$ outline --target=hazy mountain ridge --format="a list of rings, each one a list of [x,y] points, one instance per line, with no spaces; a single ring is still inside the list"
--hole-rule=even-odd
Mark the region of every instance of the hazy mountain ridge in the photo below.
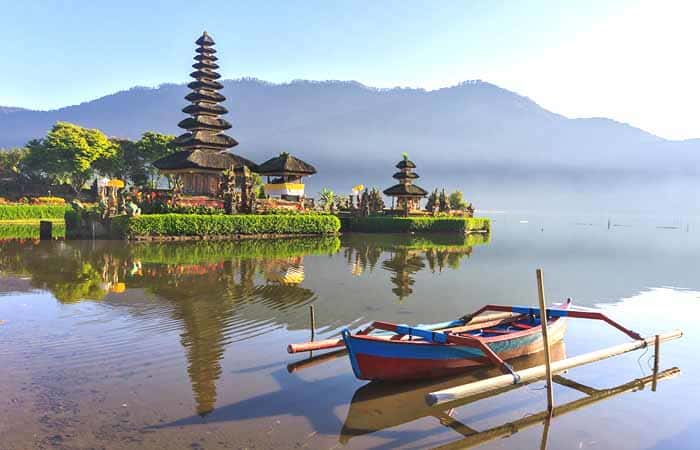
[[[486,82],[472,81],[432,91],[409,88],[375,89],[356,82],[338,81],[317,82],[300,80],[280,85],[247,78],[225,81],[222,93],[227,97],[228,119],[234,125],[229,133],[241,143],[234,151],[260,162],[282,151],[289,151],[319,167],[319,177],[325,179],[360,171],[371,179],[390,176],[391,166],[405,150],[418,163],[421,174],[440,170],[447,174],[499,174],[511,176],[530,176],[534,173],[551,174],[610,174],[614,177],[624,174],[693,174],[700,160],[700,140],[669,141],[634,127],[604,118],[570,119],[544,109],[528,98]],[[41,137],[58,119],[100,129],[112,136],[135,138],[148,129],[179,135],[176,125],[184,116],[185,96],[189,89],[183,84],[166,84],[153,88],[136,87],[77,105],[49,111],[35,111],[0,107],[0,147],[20,146],[35,137]]]

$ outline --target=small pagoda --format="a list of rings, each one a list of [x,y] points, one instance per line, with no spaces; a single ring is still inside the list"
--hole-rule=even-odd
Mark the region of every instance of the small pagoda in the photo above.
[[[408,159],[408,156],[405,152],[401,161],[394,166],[400,170],[394,174],[393,178],[399,181],[399,183],[383,191],[384,195],[392,197],[392,209],[396,209],[402,211],[406,214],[420,209],[420,203],[421,199],[427,196],[428,192],[412,182],[420,176],[413,171],[417,165]]]
[[[205,31],[197,41],[194,71],[189,75],[195,80],[187,85],[192,91],[184,98],[191,103],[181,111],[191,116],[177,123],[179,127],[187,131],[172,142],[182,150],[158,160],[153,163],[164,175],[178,175],[182,182],[182,190],[183,194],[215,196],[219,190],[221,173],[225,170],[243,167],[253,170],[257,168],[256,163],[227,151],[239,143],[233,138],[223,133],[232,125],[218,116],[228,113],[227,109],[220,104],[226,99],[218,92],[224,86],[216,80],[221,77],[216,71],[219,67],[216,63],[217,59],[214,39]]]
[[[278,196],[283,200],[293,201],[295,202],[300,201],[304,194],[304,185],[302,182],[302,177],[312,175],[316,173],[316,169],[312,165],[289,154],[284,152],[277,157],[272,158],[259,165],[256,171],[259,175],[267,177],[267,182],[264,187],[266,194],[272,196]]]

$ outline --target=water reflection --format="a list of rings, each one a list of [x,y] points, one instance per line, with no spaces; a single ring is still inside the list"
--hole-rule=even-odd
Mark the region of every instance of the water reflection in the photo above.
[[[227,346],[285,327],[294,330],[308,328],[305,316],[296,316],[289,313],[317,299],[314,290],[305,286],[306,270],[305,259],[312,255],[331,255],[342,252],[353,274],[360,276],[379,270],[386,272],[394,287],[392,291],[401,302],[411,294],[417,272],[423,270],[438,271],[459,267],[461,260],[471,254],[471,246],[486,241],[483,237],[458,238],[446,236],[430,239],[396,236],[381,239],[374,236],[355,236],[342,242],[336,237],[263,241],[125,244],[118,242],[28,242],[8,241],[0,243],[0,282],[20,289],[27,284],[12,283],[8,280],[26,279],[30,288],[49,291],[62,305],[89,301],[98,302],[112,309],[125,312],[134,318],[161,326],[167,316],[167,328],[173,321],[180,327],[180,343],[185,350],[188,365],[187,370],[195,399],[197,415],[206,415],[214,409],[217,396],[217,382],[222,376],[222,361]],[[358,310],[353,309],[322,317],[318,322],[321,328],[332,323],[349,324],[358,318]]]
[[[367,271],[373,272],[383,255],[387,256],[381,263],[382,269],[390,273],[390,280],[395,287],[391,290],[401,303],[414,292],[412,287],[415,283],[415,274],[428,268],[433,274],[448,269],[458,269],[462,262],[463,258],[471,256],[473,246],[488,243],[489,234],[473,234],[466,237],[453,235],[438,235],[427,237],[420,236],[380,235],[363,235],[356,239],[349,240],[348,245],[345,249],[345,257],[352,270],[353,275],[359,276]]]
[[[360,387],[353,396],[339,439],[342,444],[346,444],[355,437],[399,426],[426,417],[433,417],[442,425],[451,428],[461,434],[469,435],[475,432],[453,418],[454,408],[474,402],[495,394],[470,397],[459,402],[440,406],[429,406],[424,399],[428,393],[457,386],[481,379],[502,374],[495,368],[477,368],[459,376],[436,382],[432,380],[395,384],[372,382]],[[543,364],[544,360],[543,351],[511,360],[516,371]],[[551,356],[554,361],[566,358],[565,345],[561,341],[552,347]],[[522,386],[512,386],[498,392],[502,393]]]

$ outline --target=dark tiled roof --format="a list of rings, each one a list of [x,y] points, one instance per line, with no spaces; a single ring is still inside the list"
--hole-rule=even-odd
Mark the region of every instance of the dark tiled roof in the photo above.
[[[407,185],[401,184],[397,184],[383,191],[384,194],[388,196],[397,196],[401,195],[412,196],[427,196],[428,192],[418,186],[411,184]]]
[[[307,175],[315,174],[316,170],[313,166],[301,160],[294,157],[287,153],[281,153],[278,157],[272,158],[259,165],[257,172],[262,175],[278,175],[284,173],[290,174]]]
[[[240,156],[226,152],[217,152],[209,150],[183,150],[161,158],[153,163],[155,167],[161,170],[196,169],[204,169],[225,170],[229,168],[243,165],[247,166],[254,171],[258,168],[254,162]]]

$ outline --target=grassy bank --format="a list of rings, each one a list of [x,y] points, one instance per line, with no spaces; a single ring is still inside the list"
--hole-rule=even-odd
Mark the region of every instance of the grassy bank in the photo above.
[[[67,205],[0,205],[0,221],[14,220],[51,219],[63,219],[65,212],[71,209],[71,207]]]
[[[490,218],[438,217],[387,217],[377,216],[375,217],[360,217],[347,219],[343,221],[343,231],[349,231],[371,233],[459,233],[464,234],[478,231],[487,233],[490,229]]]
[[[117,236],[129,239],[168,237],[195,237],[208,238],[246,236],[283,235],[315,235],[336,234],[340,229],[340,222],[338,218],[332,215],[310,214],[288,215],[206,215],[184,214],[152,214],[132,217],[125,216],[114,218],[112,222],[112,232]]]

